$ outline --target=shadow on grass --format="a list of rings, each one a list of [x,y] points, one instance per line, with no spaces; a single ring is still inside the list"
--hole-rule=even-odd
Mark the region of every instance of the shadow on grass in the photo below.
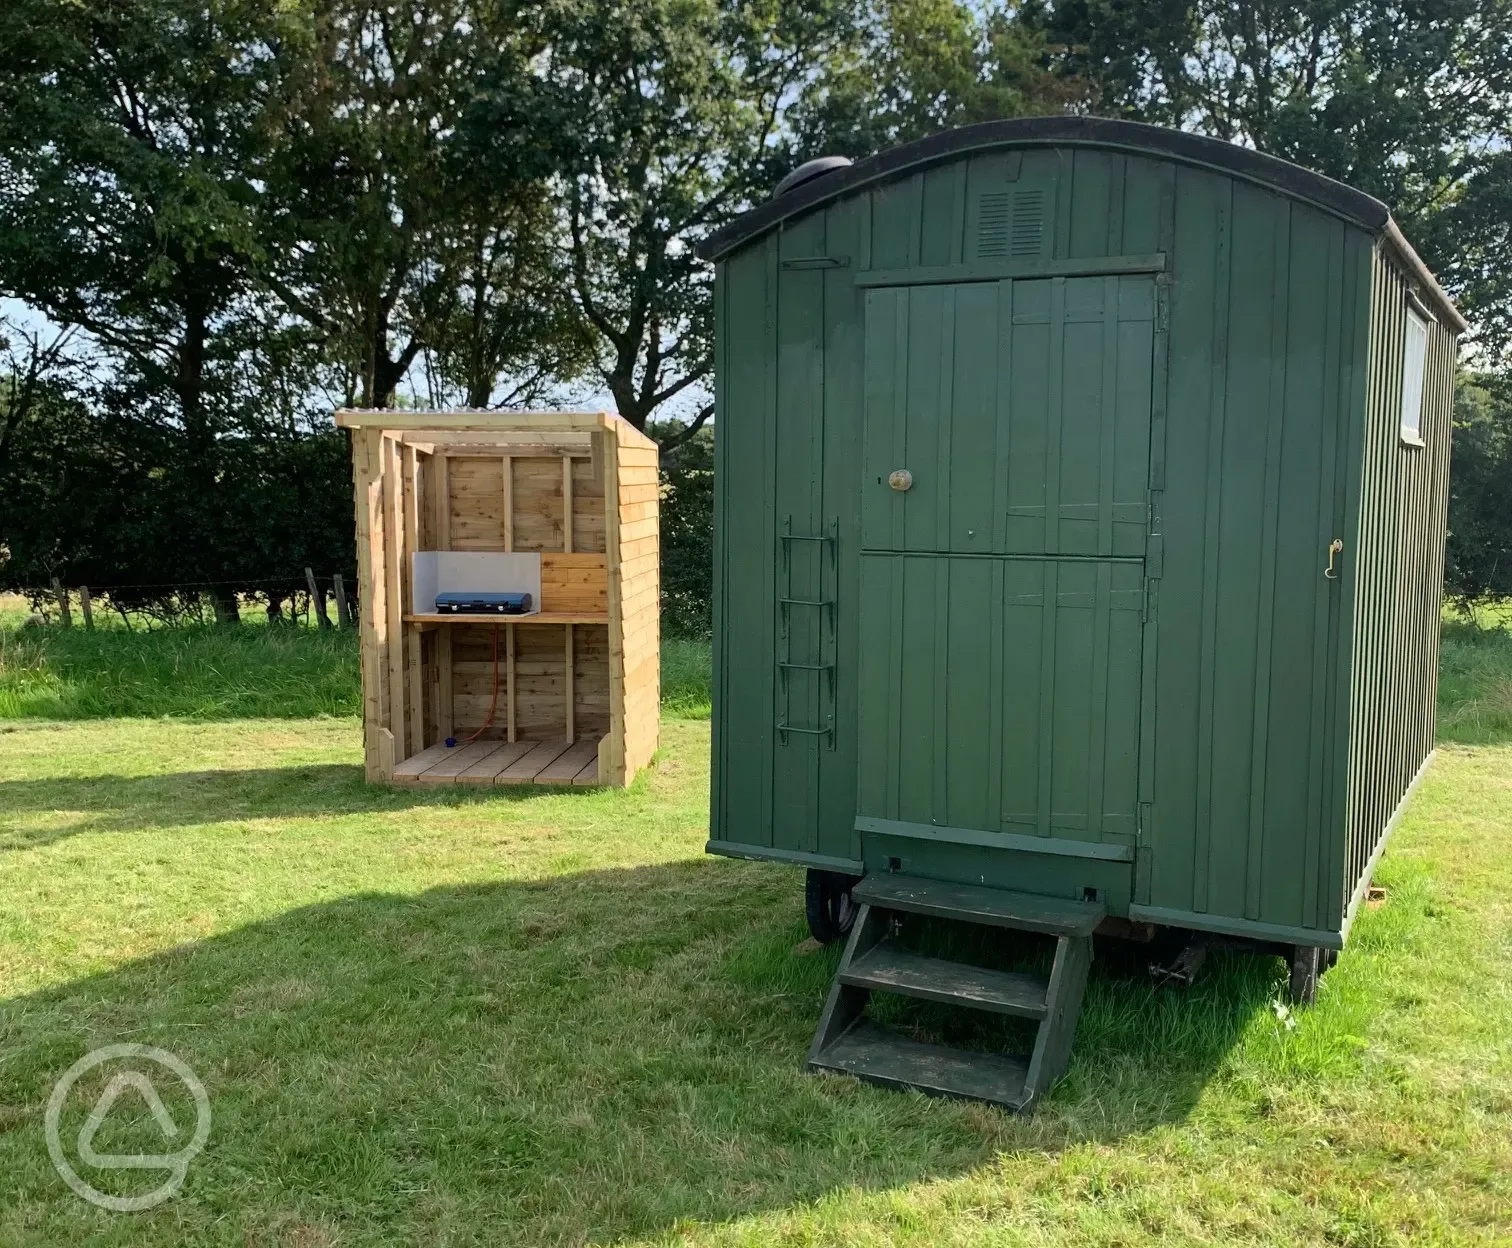
[[[359,765],[319,764],[281,768],[221,769],[148,776],[103,775],[80,778],[51,778],[0,782],[0,818],[64,812],[75,817],[63,824],[52,818],[35,828],[0,823],[0,852],[38,848],[87,832],[115,832],[254,819],[316,818],[365,813],[377,814],[427,805],[457,806],[482,802],[522,802],[553,794],[587,799],[601,790],[571,786],[438,784],[402,786],[368,785]]]
[[[1017,1148],[1056,1150],[1083,1139],[1110,1139],[1184,1116],[1273,988],[1274,967],[1253,958],[1221,963],[1191,995],[1155,996],[1138,969],[1100,957],[1070,1075],[1034,1118],[1018,1119],[990,1107],[931,1100],[803,1073],[803,1061],[839,952],[800,953],[799,876],[756,864],[709,860],[399,896],[366,894],[300,910],[0,1006],[0,1048],[7,1054],[0,1106],[0,1159],[33,1242],[68,1243],[91,1214],[53,1175],[42,1145],[42,1110],[55,1078],[89,1048],[126,1038],[175,1051],[205,1078],[216,1119],[210,1142],[179,1199],[133,1220],[133,1243],[262,1242],[280,1224],[330,1228],[331,1242],[578,1242],[654,1233],[812,1202],[833,1190],[885,1188],[960,1173]]]

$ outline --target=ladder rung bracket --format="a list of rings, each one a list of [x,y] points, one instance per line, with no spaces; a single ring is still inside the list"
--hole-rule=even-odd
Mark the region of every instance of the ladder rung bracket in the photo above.
[[[783,580],[778,587],[780,646],[776,670],[779,685],[776,729],[780,743],[787,746],[789,733],[825,737],[828,750],[835,749],[836,646],[837,602],[823,595],[834,591],[838,575],[837,561],[839,517],[829,517],[820,533],[793,533],[793,516],[784,517],[778,536]],[[816,579],[818,583],[794,584],[792,542],[818,543],[816,566],[804,571],[804,577]],[[804,702],[813,701],[813,706],[793,707],[790,701],[795,694],[789,677],[793,671],[826,674],[811,692],[804,690]],[[817,626],[819,635],[801,649],[821,662],[793,662],[794,629]],[[806,718],[814,717],[827,722],[825,727],[811,727],[786,723],[787,716],[795,711]],[[803,617],[794,617],[793,608],[819,609],[819,619],[805,626]]]

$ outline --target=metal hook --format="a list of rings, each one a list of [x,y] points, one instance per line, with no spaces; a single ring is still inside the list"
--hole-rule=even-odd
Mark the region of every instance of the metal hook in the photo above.
[[[1335,557],[1344,550],[1343,540],[1335,537],[1328,547],[1328,564],[1324,571],[1325,578],[1330,580],[1337,579],[1339,574],[1334,569]]]

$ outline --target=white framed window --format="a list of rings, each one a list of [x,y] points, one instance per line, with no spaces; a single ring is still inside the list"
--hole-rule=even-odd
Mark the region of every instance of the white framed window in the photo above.
[[[1403,442],[1421,446],[1423,442],[1421,429],[1423,392],[1428,326],[1427,321],[1415,308],[1408,306],[1405,333],[1400,436]]]

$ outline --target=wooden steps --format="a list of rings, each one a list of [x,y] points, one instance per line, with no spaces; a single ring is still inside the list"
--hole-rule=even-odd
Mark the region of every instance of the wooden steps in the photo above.
[[[857,958],[840,972],[841,981],[850,985],[1034,1019],[1042,1019],[1046,1013],[1046,979],[1016,972],[997,971],[921,955],[885,940]]]
[[[402,784],[546,784],[566,786],[587,786],[599,784],[598,760],[600,738],[587,738],[573,742],[560,738],[543,741],[481,741],[449,748],[442,744],[434,745],[395,766],[392,781]]]
[[[902,1089],[913,1088],[929,1094],[992,1102],[1015,1110],[1025,1107],[1028,1063],[1014,1056],[968,1052],[905,1038],[862,1018],[809,1064],[815,1068],[847,1073],[869,1082]]]
[[[861,905],[809,1055],[810,1068],[844,1072],[874,1083],[990,1102],[1016,1111],[1029,1109],[1066,1069],[1091,959],[1092,933],[1106,911],[1100,903],[1068,900],[892,875],[874,875],[859,881],[851,893]],[[1038,1024],[1032,1051],[1024,1055],[969,1052],[921,1042],[886,1031],[863,1016],[871,992],[890,992],[943,1004],[1027,1018]],[[902,914],[917,914],[1040,934],[1055,940],[1055,957],[1049,977],[991,969],[919,954],[898,942],[896,918]]]
[[[967,885],[958,885],[899,875],[880,874],[864,877],[853,890],[854,899],[888,909],[1060,936],[1090,936],[1106,912],[1099,903],[1083,902]]]

